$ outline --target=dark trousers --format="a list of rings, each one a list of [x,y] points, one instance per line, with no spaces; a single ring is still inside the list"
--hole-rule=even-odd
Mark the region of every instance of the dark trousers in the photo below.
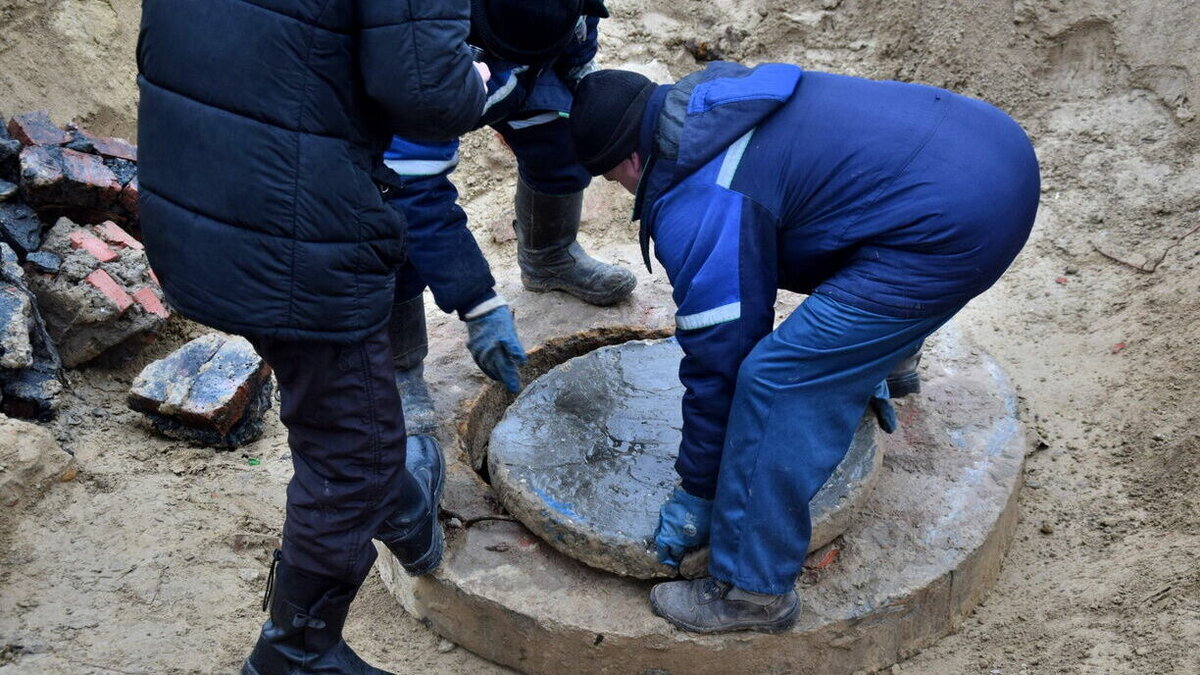
[[[406,441],[403,415],[394,377],[391,347],[386,329],[381,329],[362,342],[344,345],[259,339],[251,340],[258,352],[274,370],[281,397],[280,417],[286,428],[295,473],[288,487],[282,549],[284,562],[311,575],[336,579],[357,586],[363,581],[377,555],[371,541],[386,518],[404,505],[402,499],[419,494],[411,476],[404,470]]]

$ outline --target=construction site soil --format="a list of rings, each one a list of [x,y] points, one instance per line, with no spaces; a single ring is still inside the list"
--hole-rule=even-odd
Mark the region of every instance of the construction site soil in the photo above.
[[[962,313],[958,325],[1008,370],[1020,392],[1021,414],[1037,441],[1028,458],[1016,537],[993,592],[957,632],[891,668],[900,673],[1200,673],[1200,231],[1200,1],[1018,0],[1007,2],[844,0],[610,1],[613,17],[602,24],[600,63],[608,67],[634,65],[663,82],[700,68],[695,55],[755,63],[784,60],[812,69],[940,85],[996,103],[1022,123],[1035,143],[1044,175],[1041,211],[1031,240],[1006,276]],[[124,403],[131,382],[144,365],[209,330],[176,317],[156,344],[123,365],[72,369],[63,411],[47,429],[75,458],[77,474],[17,508],[0,509],[0,673],[224,673],[236,671],[265,617],[259,608],[268,557],[279,529],[290,462],[276,409],[269,412],[265,437],[235,452],[216,451],[161,437]],[[139,6],[134,0],[0,0],[0,110],[6,115],[46,107],[56,122],[78,121],[93,132],[135,138],[136,129],[135,61]],[[346,638],[367,660],[398,673],[496,673],[501,669],[442,639],[404,612],[372,574],[351,611]],[[456,177],[467,213],[506,295],[521,296],[513,242],[505,236],[515,178],[512,158],[489,130],[467,137]],[[611,184],[589,188],[582,242],[598,256],[637,268],[639,256],[628,196]],[[461,364],[465,332],[455,319],[431,312],[430,380],[450,427],[462,411],[449,404],[485,382]],[[593,310],[555,293],[523,299],[525,317],[542,316],[539,329],[521,332],[529,347],[551,336],[545,323],[584,328],[618,316],[622,309]],[[669,293],[664,278],[639,270],[639,294]]]

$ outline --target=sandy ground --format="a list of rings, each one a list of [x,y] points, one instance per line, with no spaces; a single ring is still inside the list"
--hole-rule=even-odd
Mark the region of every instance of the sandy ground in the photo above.
[[[662,78],[678,78],[698,67],[686,47],[690,39],[742,62],[790,61],[812,68],[947,86],[1000,104],[1026,126],[1037,147],[1045,175],[1042,209],[1032,240],[1005,278],[962,313],[961,325],[1004,364],[1020,387],[1024,418],[1042,442],[1028,459],[1020,526],[995,590],[959,631],[891,669],[908,673],[1200,673],[1200,433],[1195,406],[1200,399],[1200,233],[1191,234],[1200,223],[1200,122],[1200,2],[1088,0],[917,3],[876,0],[682,0],[672,3],[614,0],[601,45],[604,64],[645,63]],[[258,608],[268,552],[278,528],[289,469],[282,430],[272,412],[267,437],[235,453],[219,453],[156,437],[124,404],[124,395],[137,370],[205,329],[177,320],[158,343],[121,368],[74,370],[65,411],[50,427],[80,465],[77,479],[53,487],[38,504],[0,516],[0,673],[214,673],[235,671],[264,617]],[[7,114],[44,106],[61,123],[75,118],[98,131],[132,137],[135,127],[134,47],[139,6],[130,0],[0,0],[0,109]],[[398,673],[488,673],[502,670],[446,642],[406,615],[372,576],[352,611],[346,635],[363,655]],[[511,163],[487,132],[469,137],[459,181],[466,206],[506,294],[518,295],[511,243],[494,243],[491,228],[510,219]],[[636,263],[627,199],[610,186],[595,186],[588,197],[586,244],[610,259]],[[430,369],[460,354],[458,322],[431,314],[436,343]],[[540,296],[528,306],[573,326],[589,311],[558,296]],[[440,400],[455,400],[482,381],[431,373]],[[666,293],[664,279],[640,274],[640,293]]]

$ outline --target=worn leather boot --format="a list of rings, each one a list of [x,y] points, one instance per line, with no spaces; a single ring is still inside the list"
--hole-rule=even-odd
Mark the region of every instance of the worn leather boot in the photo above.
[[[653,612],[683,630],[700,633],[718,633],[743,630],[753,630],[763,632],[778,632],[788,629],[795,623],[799,613],[800,602],[794,589],[782,595],[766,595],[747,592],[712,577],[698,579],[675,581],[658,584],[651,591],[650,601]]]
[[[445,475],[444,461],[438,443],[431,437],[423,435],[411,435],[407,440],[405,468],[412,480],[403,505],[385,521],[376,537],[394,554],[409,575],[418,576],[428,573],[440,564],[444,548],[444,534],[437,516]]]
[[[292,568],[282,561],[277,550],[264,605],[271,617],[264,623],[255,647],[243,664],[242,675],[393,675],[364,662],[343,640],[342,631],[349,608],[359,588],[337,580],[308,575]]]
[[[389,335],[392,345],[393,360],[396,367],[395,380],[400,396],[405,419],[406,432],[411,435],[420,434],[433,435],[437,428],[436,412],[424,375],[423,361],[428,353],[428,343],[423,294],[394,304],[389,321]]]
[[[636,278],[629,270],[597,261],[586,253],[576,240],[581,216],[583,192],[557,196],[537,192],[518,179],[515,201],[515,228],[518,239],[518,258],[523,285],[527,290],[538,292],[557,290],[565,291],[593,305],[604,306],[615,304],[628,297],[636,285]]]
[[[920,393],[920,382],[917,370],[921,359],[921,350],[901,361],[886,378],[890,398],[900,398],[906,395]]]

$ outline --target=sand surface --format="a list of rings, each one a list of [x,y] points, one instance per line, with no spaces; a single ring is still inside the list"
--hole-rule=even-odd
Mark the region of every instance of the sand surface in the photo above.
[[[786,60],[809,68],[941,85],[997,103],[1020,121],[1034,140],[1043,168],[1043,202],[1033,237],[1007,276],[960,315],[963,327],[1006,366],[1020,389],[1023,416],[1042,442],[1028,459],[1020,526],[996,588],[960,631],[892,668],[903,673],[1192,673],[1200,672],[1200,263],[1200,121],[1200,1],[1028,0],[1001,3],[858,0],[681,0],[671,3],[611,0],[613,18],[602,25],[602,65],[641,64],[660,79],[676,79],[700,67],[690,52],[706,50],[749,63]],[[158,343],[122,367],[73,370],[63,413],[50,427],[80,466],[76,480],[54,486],[36,506],[0,512],[0,673],[224,673],[236,671],[264,618],[258,606],[269,552],[279,527],[289,466],[282,430],[272,410],[267,437],[238,452],[217,452],[158,437],[123,402],[139,368],[207,329],[177,319]],[[95,131],[131,137],[137,132],[134,54],[140,5],[132,0],[0,0],[0,113],[48,108],[58,123],[77,120]],[[372,575],[352,610],[346,637],[366,658],[397,673],[490,673],[502,670],[446,642],[403,612]],[[495,242],[492,232],[511,219],[512,161],[486,130],[468,137],[458,178],[464,204],[506,295],[519,293],[512,242]],[[629,199],[610,185],[589,190],[583,241],[600,256],[634,265],[639,258],[628,219]],[[461,355],[462,330],[455,319],[430,314],[435,345],[429,368],[440,400],[455,400],[482,381],[442,365]],[[591,311],[562,298],[542,296],[529,304],[577,321]],[[665,279],[641,274],[640,293],[666,293]]]

